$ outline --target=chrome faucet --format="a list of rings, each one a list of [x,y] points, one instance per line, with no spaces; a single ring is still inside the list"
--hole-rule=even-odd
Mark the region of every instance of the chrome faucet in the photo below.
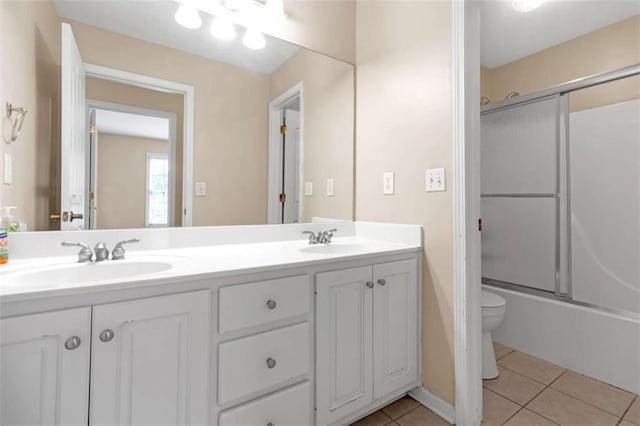
[[[78,262],[81,263],[90,262],[93,256],[93,252],[87,244],[80,242],[70,242],[64,241],[60,244],[64,247],[82,247],[78,255]]]
[[[138,243],[140,240],[136,238],[133,239],[121,241],[117,243],[112,252],[112,260],[121,260],[125,258],[125,253],[124,244],[134,243]]]
[[[319,231],[317,235],[311,231],[304,231],[301,233],[309,235],[309,244],[326,244],[331,243],[331,240],[335,232],[338,232],[336,228],[324,231]]]
[[[107,260],[109,256],[109,251],[107,248],[106,243],[102,242],[98,242],[94,248],[95,257],[95,261],[99,262],[102,261]]]

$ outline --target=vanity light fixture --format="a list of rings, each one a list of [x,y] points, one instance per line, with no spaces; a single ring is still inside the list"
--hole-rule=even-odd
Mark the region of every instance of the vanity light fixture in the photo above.
[[[261,49],[265,47],[266,43],[263,33],[258,30],[254,28],[248,27],[243,38],[243,43],[247,48],[255,50]]]
[[[512,5],[513,9],[519,12],[528,12],[533,10],[539,7],[545,0],[513,0]]]
[[[215,16],[211,25],[210,30],[211,34],[218,39],[223,40],[231,40],[235,38],[236,34],[236,30],[234,25],[224,14],[220,14]]]
[[[180,4],[174,16],[176,22],[186,28],[191,29],[195,29],[200,28],[202,24],[202,20],[197,9],[190,6],[184,4]]]

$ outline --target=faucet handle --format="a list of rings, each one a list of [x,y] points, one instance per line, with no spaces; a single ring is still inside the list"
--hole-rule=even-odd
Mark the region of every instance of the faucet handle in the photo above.
[[[78,255],[78,263],[91,262],[93,255],[91,248],[85,243],[81,242],[72,242],[64,241],[60,244],[64,247],[82,247]]]
[[[309,236],[309,244],[317,244],[318,242],[318,236],[312,231],[302,231],[302,234],[308,234]]]
[[[119,241],[114,248],[112,252],[112,260],[119,260],[124,259],[125,253],[124,244],[134,243],[138,243],[140,240],[136,238],[135,238],[127,240]]]
[[[108,250],[105,242],[98,242],[94,248],[95,258],[96,256],[96,261],[103,261],[108,259],[109,254],[109,250]]]
[[[331,243],[331,240],[335,232],[339,231],[335,228],[334,228],[327,231],[325,231],[326,235],[325,239],[325,243]]]

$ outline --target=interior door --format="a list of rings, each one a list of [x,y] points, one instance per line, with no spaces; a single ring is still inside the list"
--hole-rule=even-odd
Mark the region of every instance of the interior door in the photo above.
[[[331,424],[345,416],[373,402],[372,363],[372,270],[370,266],[317,274],[316,284],[316,316],[317,320],[316,343],[316,387],[317,425]]]
[[[373,304],[374,354],[373,374],[374,388],[374,398],[379,398],[401,387],[409,384],[417,379],[418,334],[417,330],[418,316],[418,299],[417,264],[416,260],[403,261],[374,265],[373,274],[375,287]]]
[[[98,202],[97,198],[98,170],[98,132],[96,124],[96,110],[90,107],[89,112],[89,173],[88,204],[87,217],[89,222],[84,224],[87,229],[97,229],[97,214]]]
[[[61,230],[68,230],[83,229],[87,205],[86,173],[85,166],[87,159],[86,117],[85,74],[83,61],[71,28],[68,24],[62,23],[61,101]]]
[[[90,424],[95,425],[208,425],[209,398],[208,393],[210,355],[209,330],[210,315],[209,290],[199,291],[103,305],[93,307]]]
[[[15,317],[0,320],[0,425],[88,425],[88,405],[91,307],[76,309]]]
[[[293,110],[287,108],[284,112],[286,116],[286,126],[287,130],[284,136],[285,140],[283,144],[284,173],[283,184],[283,191],[286,195],[283,211],[283,223],[299,223],[299,146],[300,124],[300,112]]]

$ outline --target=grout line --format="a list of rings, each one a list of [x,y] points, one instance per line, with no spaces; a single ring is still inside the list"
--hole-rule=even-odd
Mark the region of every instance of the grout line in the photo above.
[[[502,424],[503,425],[504,425],[510,420],[523,410],[524,410],[524,407],[520,406],[519,405],[519,409],[512,415],[505,420]]]
[[[640,396],[636,395],[632,400],[628,407],[625,410],[620,418],[618,422],[618,426],[621,423],[624,418],[631,408],[631,407],[634,403],[634,402],[640,398]],[[630,421],[628,422],[633,424],[633,422]]]
[[[395,418],[392,418],[393,421],[395,421],[405,416],[419,408],[421,405],[422,404],[418,403],[419,405],[411,409],[405,413]],[[386,406],[381,409],[382,410],[387,407]],[[392,416],[387,416],[390,417]],[[386,416],[386,413],[385,414]]]
[[[548,386],[556,380],[561,376],[568,370],[564,369],[560,375],[554,379],[553,379],[551,383],[549,384],[542,382],[523,373],[512,369],[508,367],[501,364],[498,364],[500,367],[505,368],[515,373],[534,381],[543,385],[546,387]],[[563,368],[559,366],[555,367],[561,368]]]
[[[576,400],[597,409],[605,413],[615,417],[620,417],[620,419],[622,419],[635,399],[636,398],[632,399],[631,403],[625,412],[623,414],[621,418],[618,414],[617,414],[610,412],[605,409],[601,407],[599,407],[574,395],[572,395],[559,389],[551,387],[551,384],[549,386],[553,390]],[[552,382],[552,383],[552,384],[556,381]]]

